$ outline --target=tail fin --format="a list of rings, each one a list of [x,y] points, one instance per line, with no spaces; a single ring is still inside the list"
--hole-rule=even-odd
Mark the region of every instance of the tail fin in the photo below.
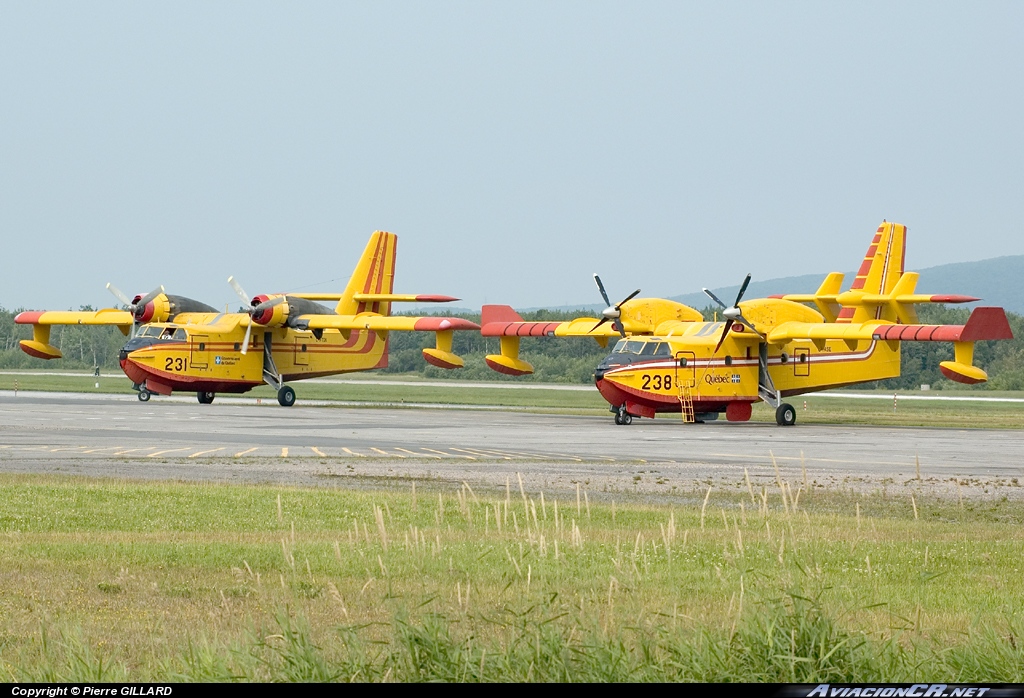
[[[397,243],[397,235],[388,232],[377,231],[372,234],[340,299],[335,309],[338,314],[349,315],[365,312],[372,312],[389,316],[391,303],[386,301],[363,302],[354,300],[355,294],[393,294]]]
[[[877,230],[848,293],[868,295],[887,295],[892,292],[904,272],[907,227],[900,224],[884,221]],[[857,323],[875,320],[887,320],[895,322],[897,318],[891,309],[882,305],[872,307],[863,305],[852,307],[845,307],[840,311],[837,322],[842,323]]]

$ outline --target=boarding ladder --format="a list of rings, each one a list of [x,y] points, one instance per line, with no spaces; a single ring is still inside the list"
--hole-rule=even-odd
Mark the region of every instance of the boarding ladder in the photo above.
[[[695,385],[695,374],[692,365],[688,366],[688,362],[692,360],[693,356],[691,352],[677,352],[675,356],[675,385],[681,410],[681,416],[684,423],[695,423],[695,415],[692,391]]]
[[[680,401],[682,419],[684,423],[695,423],[694,407],[691,388],[688,382],[684,381],[677,385],[679,403]]]

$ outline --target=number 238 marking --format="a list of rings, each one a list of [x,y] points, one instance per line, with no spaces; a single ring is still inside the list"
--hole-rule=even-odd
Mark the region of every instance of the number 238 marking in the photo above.
[[[642,390],[648,390],[650,389],[659,390],[663,389],[668,390],[672,389],[672,375],[656,375],[644,375],[643,377]]]
[[[186,370],[187,366],[186,360],[182,357],[173,358],[168,356],[165,360],[165,371],[176,371],[180,372]]]

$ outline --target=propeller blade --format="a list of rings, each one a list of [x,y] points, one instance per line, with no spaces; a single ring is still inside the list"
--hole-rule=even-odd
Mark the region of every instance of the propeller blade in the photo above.
[[[623,305],[641,292],[641,289],[637,289],[629,295],[618,304],[616,306],[617,311]]]
[[[615,330],[619,333],[622,338],[625,338],[626,336],[623,325],[619,319],[614,320],[612,325]]]
[[[114,295],[123,305],[128,306],[132,305],[131,299],[127,296],[111,283],[106,283],[106,289]]]
[[[610,307],[612,305],[607,294],[603,284],[600,279],[596,273],[593,275],[599,290],[606,304],[606,307]]]
[[[702,288],[702,291],[710,298],[723,308],[728,308],[728,306],[723,302],[712,292],[707,288]]]
[[[247,295],[245,291],[232,275],[227,280],[228,283],[236,293],[242,301],[244,305],[249,305],[252,297]]]
[[[731,319],[727,319],[723,328],[723,331],[717,344],[713,352],[712,356],[716,355],[722,345],[723,344],[734,321]]]
[[[748,273],[738,293],[735,301],[733,305],[738,307],[738,304],[742,298],[751,280],[751,274]]]
[[[137,308],[143,308],[150,302],[156,298],[160,294],[164,293],[164,288],[162,285],[154,289],[141,299],[139,301],[136,305]]]
[[[595,326],[589,332],[593,332],[603,325],[604,323],[608,321],[608,318],[603,318],[599,320]]]
[[[750,321],[749,321],[741,314],[737,316],[737,321],[749,329],[760,337],[764,339],[764,335],[759,332]]]
[[[240,352],[243,356],[247,354],[248,345],[250,340],[252,325],[251,319],[247,325],[246,330]]]

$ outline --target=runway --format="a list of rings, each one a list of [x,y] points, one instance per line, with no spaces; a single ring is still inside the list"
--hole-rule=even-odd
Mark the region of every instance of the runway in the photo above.
[[[1023,477],[1024,431],[817,425],[779,426],[759,423],[684,425],[677,419],[637,420],[629,427],[616,427],[608,417],[551,415],[499,410],[408,409],[226,404],[203,405],[168,401],[138,402],[134,396],[20,393],[0,395],[0,471],[11,473],[59,473],[98,476],[300,484],[408,485],[407,478],[502,488],[519,473],[527,486],[571,490],[580,482],[593,493],[622,492],[664,496],[693,491],[712,482],[734,486],[743,481],[745,467],[757,483],[775,483],[774,457],[784,478],[802,482],[805,468],[809,482],[827,486],[866,487],[900,487],[915,479],[919,461],[923,481],[948,494],[959,480],[981,492],[988,482],[1000,485],[1003,493],[1017,494],[1015,478]]]

